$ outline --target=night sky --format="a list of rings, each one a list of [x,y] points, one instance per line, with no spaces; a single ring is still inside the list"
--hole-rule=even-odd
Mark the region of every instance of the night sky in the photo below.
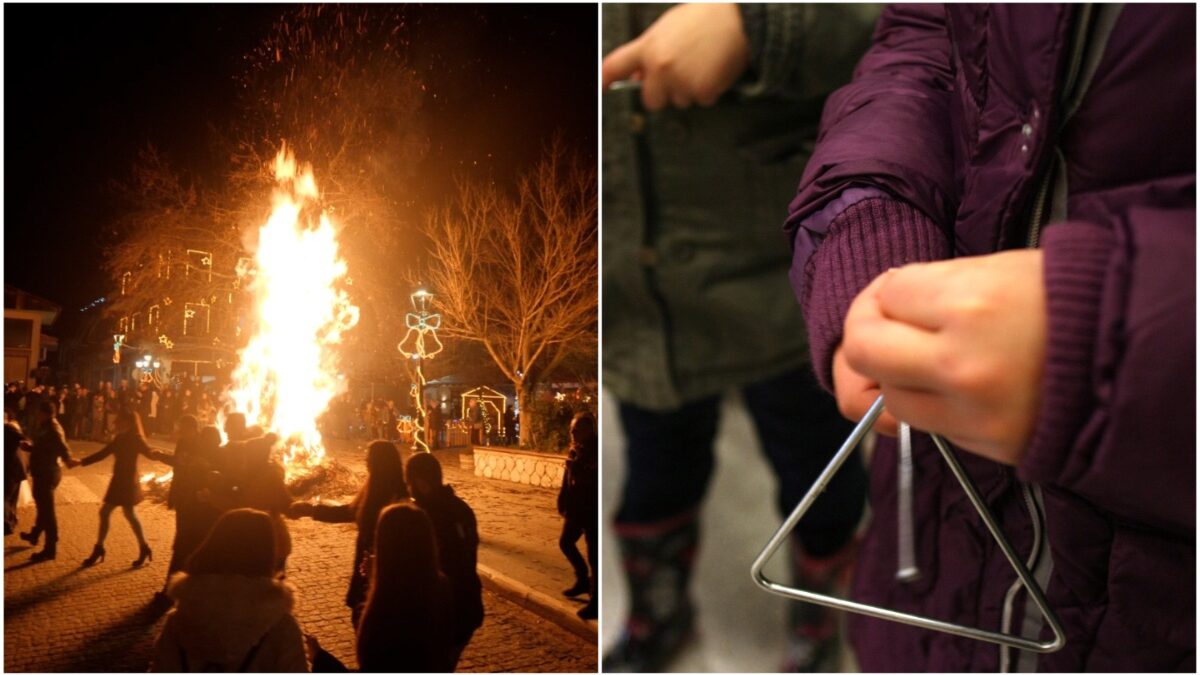
[[[153,142],[175,165],[216,175],[223,170],[208,143],[210,124],[220,125],[236,113],[234,81],[242,56],[267,36],[273,21],[291,9],[285,5],[5,5],[4,240],[4,281],[62,304],[66,321],[50,333],[68,332],[78,309],[107,291],[97,233],[118,211],[114,182],[126,180],[138,150]],[[592,162],[596,158],[596,6],[499,5],[408,6],[412,63],[420,67],[430,87],[422,111],[429,129],[430,150],[420,169],[425,199],[431,207],[448,194],[456,175],[487,175],[502,181],[536,160],[543,142],[556,131]]]

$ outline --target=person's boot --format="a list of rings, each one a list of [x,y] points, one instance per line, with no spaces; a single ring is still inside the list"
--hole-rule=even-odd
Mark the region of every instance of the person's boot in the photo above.
[[[698,526],[695,515],[691,514],[681,523],[677,521],[664,525],[616,525],[630,596],[630,611],[619,641],[603,658],[603,670],[607,672],[661,672],[669,664],[691,633],[693,625],[693,611],[687,592],[698,541]]]
[[[32,546],[36,546],[40,538],[41,532],[36,526],[31,531],[22,533],[19,534],[19,538],[27,542]]]
[[[588,592],[590,587],[587,578],[577,578],[575,584],[571,587],[563,591],[562,594],[567,597],[573,598]]]
[[[48,537],[45,544],[44,549],[30,556],[30,561],[34,562],[38,562],[55,560],[56,556],[56,540],[52,539]]]
[[[587,583],[587,590],[589,597],[587,604],[576,613],[582,620],[594,620],[598,619],[598,608],[597,587],[595,575],[593,574],[589,575],[590,582]]]
[[[781,672],[812,672],[838,670],[836,662],[840,648],[839,629],[840,611],[824,606],[797,600],[791,603],[789,614],[790,629],[787,654]],[[854,538],[832,555],[824,558],[816,558],[806,554],[801,545],[794,539],[790,548],[794,583],[802,589],[839,597],[848,595],[849,584],[858,549],[858,540]]]

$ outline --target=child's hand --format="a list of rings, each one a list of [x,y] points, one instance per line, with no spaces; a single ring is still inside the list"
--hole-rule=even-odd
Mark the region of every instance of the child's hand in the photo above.
[[[839,346],[834,354],[832,375],[839,409],[846,418],[856,422],[860,420],[881,393],[879,383],[869,379],[856,372],[847,364],[842,347]],[[898,432],[898,423],[890,411],[885,408],[872,428],[876,432],[895,437]]]
[[[851,375],[845,385],[839,382],[835,357],[835,373],[839,402],[856,401],[853,389],[862,389],[862,381],[878,382],[890,413],[918,429],[942,434],[960,447],[1003,463],[1015,465],[1023,456],[1037,417],[1047,328],[1041,251],[1021,250],[934,263],[909,265],[881,276],[857,296],[847,316],[841,351]]]
[[[647,110],[656,111],[670,104],[678,108],[687,108],[694,104],[710,106],[735,82],[749,64],[750,51],[739,9],[732,3],[698,3],[677,5],[665,13],[640,36],[610,52],[602,61],[602,88],[607,88],[613,81],[634,77],[642,81],[642,101]]]

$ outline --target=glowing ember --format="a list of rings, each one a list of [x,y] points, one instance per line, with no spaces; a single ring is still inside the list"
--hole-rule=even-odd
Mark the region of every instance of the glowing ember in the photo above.
[[[145,473],[140,477],[140,482],[143,486],[154,485],[162,485],[170,482],[173,476],[173,471],[168,471],[160,475],[152,472]]]
[[[339,256],[336,231],[324,211],[314,218],[318,189],[310,165],[297,166],[294,155],[284,145],[275,160],[276,187],[273,212],[259,230],[253,268],[237,270],[253,302],[249,343],[240,353],[227,395],[235,410],[246,414],[247,423],[278,434],[284,443],[283,459],[289,480],[320,464],[326,452],[316,423],[334,397],[343,391],[346,383],[338,377],[336,348],[345,332],[358,322],[358,311],[340,285],[348,270]]]

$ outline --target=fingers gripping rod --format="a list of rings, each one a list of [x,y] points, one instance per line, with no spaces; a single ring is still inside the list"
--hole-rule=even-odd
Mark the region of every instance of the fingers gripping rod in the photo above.
[[[813,592],[772,581],[765,576],[764,567],[784,543],[797,524],[828,485],[832,478],[867,434],[884,409],[884,401],[881,395],[875,401],[805,495],[772,537],[752,565],[751,572],[755,583],[767,591],[790,599],[804,601],[881,619],[1039,653],[1050,653],[1060,650],[1066,643],[1065,634],[1057,616],[1047,603],[1043,592],[1024,563],[1019,559],[971,480],[945,441],[939,435],[931,435],[936,446],[1028,592],[1029,597],[1043,614],[1054,635],[1052,640],[1043,642],[1015,635],[953,623]]]

